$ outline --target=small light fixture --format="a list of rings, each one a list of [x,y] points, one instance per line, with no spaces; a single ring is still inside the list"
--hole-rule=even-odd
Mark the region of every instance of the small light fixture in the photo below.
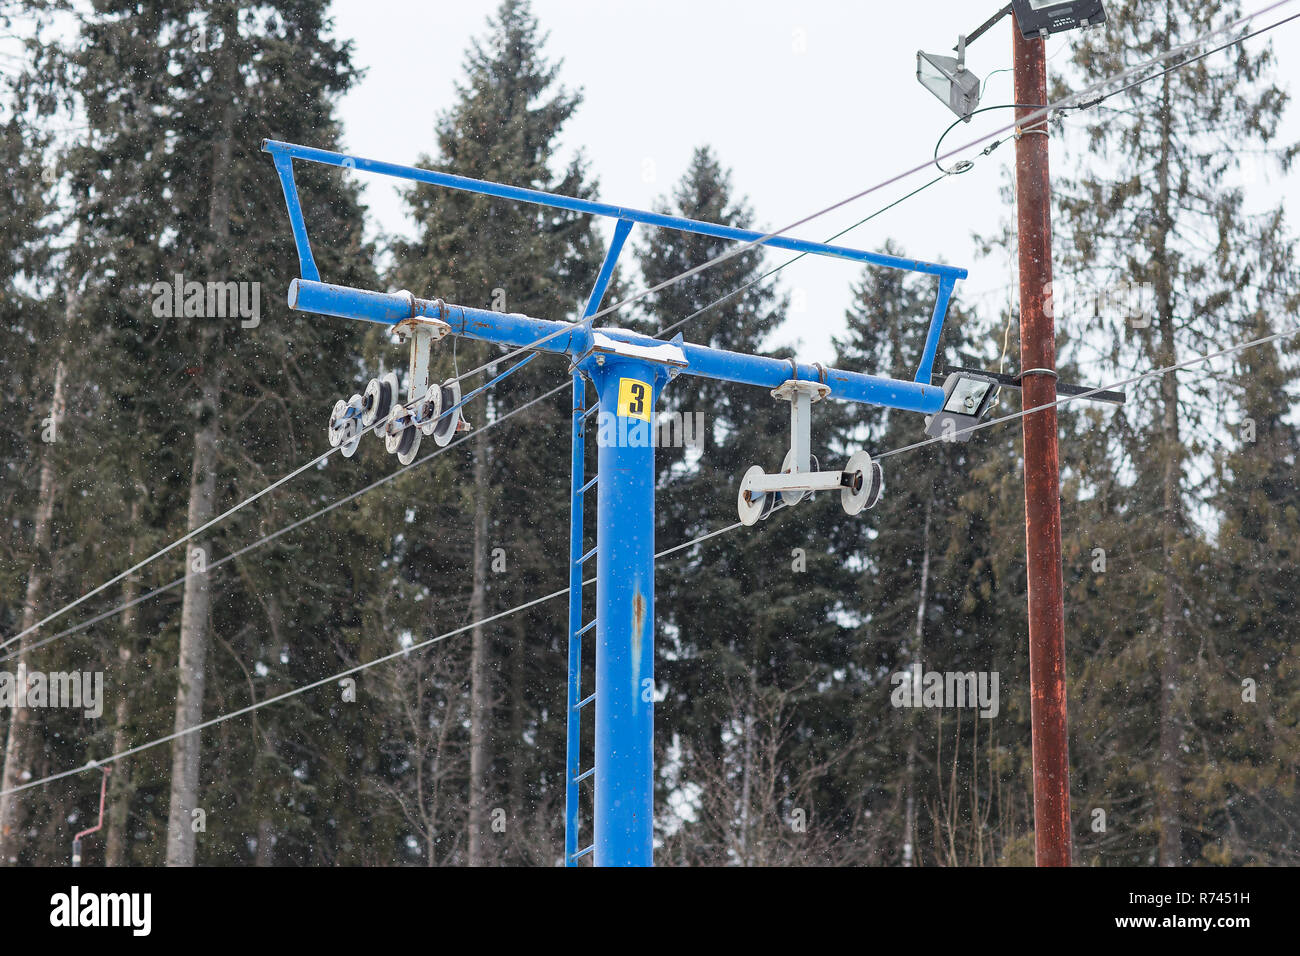
[[[1023,36],[1029,39],[1065,31],[1093,26],[1106,22],[1106,15],[1103,0],[1012,0],[1013,12]]]
[[[933,54],[917,51],[917,80],[963,120],[968,122],[979,101],[981,84],[980,78],[965,67],[965,36],[959,38],[956,57]]]
[[[939,412],[926,419],[926,433],[933,437],[965,442],[969,440],[972,433],[966,430],[983,418],[997,393],[999,383],[995,377],[963,371],[949,374],[944,383],[944,402]]]

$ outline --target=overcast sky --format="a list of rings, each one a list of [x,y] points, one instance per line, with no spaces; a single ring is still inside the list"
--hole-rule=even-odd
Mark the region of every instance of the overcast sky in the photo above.
[[[860,0],[534,0],[534,10],[548,34],[547,52],[562,61],[561,82],[584,93],[585,100],[563,135],[564,156],[583,150],[603,200],[647,209],[679,179],[695,146],[712,145],[755,211],[759,227],[780,228],[927,160],[953,115],[914,80],[917,49],[943,53],[996,9],[1000,0],[914,0],[906,5]],[[355,41],[355,59],[367,75],[341,103],[346,149],[361,155],[409,164],[434,150],[434,119],[453,103],[469,40],[483,34],[496,0],[335,0],[336,33]],[[891,237],[912,257],[961,265],[972,273],[958,291],[1004,302],[1010,275],[1006,260],[978,260],[971,233],[992,231],[1009,215],[998,194],[1014,156],[1009,143],[964,175],[944,181],[840,241],[872,250]],[[778,341],[802,344],[799,358],[811,362],[829,357],[829,337],[840,332],[857,266],[843,261],[808,257],[783,272],[784,288],[798,291],[807,311],[790,318]],[[982,104],[1010,102],[1011,86],[1010,65],[1011,27],[1009,18],[969,48],[968,67],[988,81]],[[821,240],[933,177],[927,170],[794,230],[795,235]],[[374,222],[387,233],[410,229],[394,188],[380,177],[362,177]],[[1293,227],[1299,217],[1300,177],[1255,179],[1254,200],[1272,205],[1289,196]],[[1269,33],[1284,76],[1300,76],[1300,19]],[[958,145],[1008,122],[1009,114],[995,111],[956,131],[944,146]],[[1071,33],[1048,38],[1049,71],[1068,60]],[[1300,141],[1300,109],[1291,104],[1283,138]],[[1051,162],[1058,172],[1076,160],[1054,142]],[[1259,26],[1295,11],[1287,8],[1257,22]],[[1266,6],[1265,0],[1249,0],[1247,11]]]

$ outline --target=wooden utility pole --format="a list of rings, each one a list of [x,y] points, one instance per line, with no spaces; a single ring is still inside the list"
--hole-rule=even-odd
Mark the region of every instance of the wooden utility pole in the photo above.
[[[1022,417],[1025,465],[1026,524],[1029,648],[1036,860],[1038,866],[1070,866],[1071,838],[1063,606],[1063,589],[1057,413],[1054,406]],[[1051,405],[1056,399],[1054,311],[1049,307],[1052,279],[1051,240],[1051,206],[1047,115],[1027,121],[1047,100],[1044,38],[1025,39],[1018,27],[1013,27],[1015,102],[1032,106],[1017,109],[1016,182],[1019,251],[1022,396],[1025,409]]]

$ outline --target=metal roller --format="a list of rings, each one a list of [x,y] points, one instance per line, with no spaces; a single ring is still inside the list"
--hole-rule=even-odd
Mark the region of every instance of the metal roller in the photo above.
[[[414,407],[415,419],[422,434],[426,436],[432,436],[437,428],[442,411],[442,387],[434,383],[427,388],[425,395]]]
[[[436,444],[441,447],[448,445],[454,435],[461,420],[461,409],[457,407],[461,400],[461,391],[459,382],[454,379],[448,379],[441,387],[441,399],[442,417],[433,431],[433,436]],[[447,409],[456,409],[448,414]]]
[[[866,508],[874,507],[879,501],[883,488],[883,472],[879,464],[873,462],[869,454],[860,450],[851,457],[845,467],[843,474],[844,486],[841,491],[841,503],[845,512],[850,515],[856,515]]]
[[[740,521],[746,526],[752,526],[770,511],[766,499],[771,496],[761,494],[751,497],[750,487],[754,479],[762,477],[764,472],[761,466],[755,465],[747,470],[741,481],[738,495],[737,504]]]

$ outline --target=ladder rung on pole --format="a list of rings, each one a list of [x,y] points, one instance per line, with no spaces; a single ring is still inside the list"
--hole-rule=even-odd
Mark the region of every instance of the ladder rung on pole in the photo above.
[[[595,699],[596,695],[595,692],[579,702],[573,707],[576,710],[580,709]]]

